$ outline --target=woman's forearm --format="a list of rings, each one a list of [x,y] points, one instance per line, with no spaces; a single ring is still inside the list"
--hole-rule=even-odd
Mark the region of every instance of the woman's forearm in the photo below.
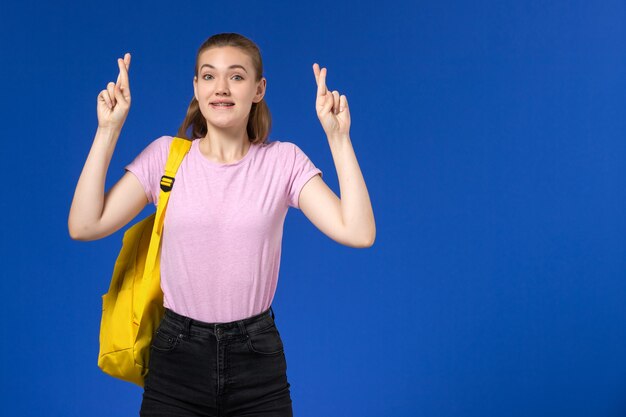
[[[93,225],[99,221],[102,214],[105,194],[104,190],[107,171],[121,130],[98,127],[94,140],[76,187],[68,218],[68,229],[72,238],[78,238]]]
[[[341,211],[344,225],[350,231],[352,236],[356,236],[362,242],[371,246],[375,239],[376,231],[374,215],[367,188],[362,174],[349,136],[328,137],[331,153],[336,167],[340,190]]]

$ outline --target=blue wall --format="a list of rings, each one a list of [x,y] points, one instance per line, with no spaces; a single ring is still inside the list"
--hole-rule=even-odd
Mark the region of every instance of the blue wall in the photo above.
[[[191,97],[196,48],[211,34],[237,31],[253,39],[262,49],[268,86],[266,97],[275,120],[270,139],[296,142],[324,173],[324,180],[339,195],[335,165],[314,108],[316,87],[311,66],[315,61],[328,68],[328,86],[348,96],[352,118],[351,138],[372,199],[377,226],[377,242],[369,249],[344,248],[321,233],[295,208],[286,217],[279,285],[273,306],[285,345],[295,416],[308,416],[499,416],[617,416],[626,414],[626,6],[625,2],[537,1],[457,2],[444,0],[435,2],[216,2],[93,2],[26,2],[0,5],[4,197],[0,200],[2,229],[1,386],[4,413],[17,416],[137,416],[143,390],[103,374],[97,366],[101,294],[105,293],[125,228],[100,241],[71,241],[66,227],[70,203],[97,126],[96,95],[117,76],[116,58],[129,50],[133,55],[130,74],[133,103],[108,171],[107,189],[121,177],[124,167],[154,138],[176,132]],[[153,211],[149,206],[131,224]]]

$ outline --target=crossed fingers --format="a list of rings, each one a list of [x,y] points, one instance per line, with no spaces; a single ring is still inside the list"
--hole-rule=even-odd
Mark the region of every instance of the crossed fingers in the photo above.
[[[326,80],[327,68],[320,68],[316,62],[313,67],[317,85],[317,95],[318,99],[325,99],[326,95],[329,91],[326,85]],[[340,97],[339,92],[336,90],[331,92],[333,101],[332,109],[334,114],[338,114],[340,110]]]
[[[123,60],[120,58],[118,58],[118,66],[120,70],[118,77],[116,81],[116,85],[120,85],[120,81],[122,81],[121,86],[127,88],[129,83],[128,72],[130,66],[131,58],[130,53],[126,53]]]
[[[116,82],[108,82],[106,90],[108,94],[103,96],[106,103],[111,110],[116,105],[117,101],[116,90],[124,97],[128,100],[130,97],[130,93],[128,71],[130,66],[131,58],[130,53],[125,53],[124,59],[118,58],[119,73]]]

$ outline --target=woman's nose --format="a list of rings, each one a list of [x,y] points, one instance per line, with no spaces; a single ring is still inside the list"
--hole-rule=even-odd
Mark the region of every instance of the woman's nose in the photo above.
[[[217,82],[216,89],[216,93],[221,93],[223,94],[228,93],[228,85],[226,80],[218,80]]]

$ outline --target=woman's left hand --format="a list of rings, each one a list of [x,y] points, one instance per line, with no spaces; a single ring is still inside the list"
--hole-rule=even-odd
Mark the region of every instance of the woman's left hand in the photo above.
[[[319,64],[315,63],[313,69],[317,84],[316,111],[323,128],[328,137],[345,136],[349,136],[350,120],[350,115],[346,95],[340,95],[337,90],[331,92],[327,89],[325,80],[327,71],[325,67],[320,70]]]

